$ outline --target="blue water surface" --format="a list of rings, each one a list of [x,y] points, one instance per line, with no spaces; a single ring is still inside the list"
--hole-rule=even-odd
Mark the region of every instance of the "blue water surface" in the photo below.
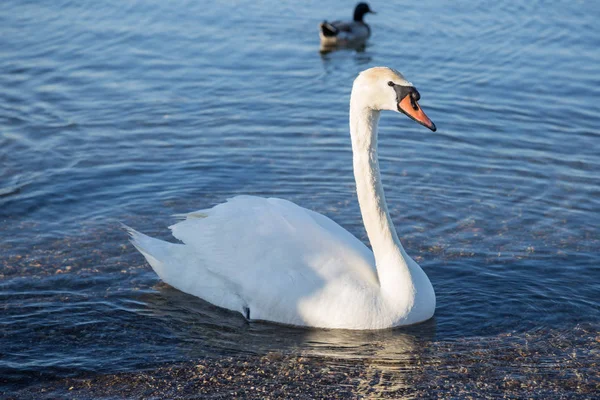
[[[396,360],[430,346],[488,340],[500,344],[512,337],[536,339],[595,337],[600,329],[600,37],[597,33],[600,3],[585,1],[473,1],[370,2],[378,14],[366,16],[374,32],[365,49],[319,53],[317,26],[322,19],[350,17],[353,7],[342,0],[293,2],[236,0],[225,2],[188,1],[2,1],[0,7],[0,372],[5,383],[27,385],[51,378],[98,372],[131,371],[195,357],[279,351],[347,358]],[[167,240],[171,215],[210,207],[238,194],[282,197],[329,216],[367,243],[355,195],[348,128],[348,100],[353,79],[362,70],[379,64],[397,68],[421,91],[421,105],[438,127],[436,134],[394,113],[383,114],[380,131],[381,168],[389,210],[405,248],[425,269],[438,295],[436,318],[418,328],[377,333],[317,332],[244,321],[239,315],[223,311],[164,285],[131,245],[119,222]],[[471,357],[468,344],[456,356]],[[561,362],[551,352],[546,359]]]

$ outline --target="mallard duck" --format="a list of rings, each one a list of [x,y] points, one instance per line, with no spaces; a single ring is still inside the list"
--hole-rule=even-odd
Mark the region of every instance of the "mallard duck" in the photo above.
[[[370,27],[363,20],[366,13],[376,13],[371,10],[367,3],[361,2],[355,7],[353,21],[337,21],[329,22],[325,21],[320,24],[320,38],[322,47],[331,47],[351,45],[364,43],[369,37],[371,33]]]

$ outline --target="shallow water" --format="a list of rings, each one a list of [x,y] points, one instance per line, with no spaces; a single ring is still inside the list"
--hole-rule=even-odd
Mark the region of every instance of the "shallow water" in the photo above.
[[[134,371],[198,357],[276,351],[394,364],[426,352],[433,358],[463,360],[476,358],[474,349],[489,346],[499,352],[527,340],[538,343],[544,363],[562,363],[570,352],[544,343],[565,342],[580,354],[579,374],[591,374],[600,323],[600,232],[600,133],[600,39],[594,32],[600,9],[594,2],[505,1],[486,3],[433,1],[399,5],[371,3],[379,14],[367,17],[374,33],[365,50],[319,54],[316,26],[324,18],[351,15],[342,1],[290,3],[238,1],[211,5],[189,1],[26,2],[9,0],[0,4],[0,239],[0,373],[5,384],[24,386],[83,373]],[[355,197],[347,123],[349,94],[353,78],[362,70],[375,65],[394,66],[416,85],[422,96],[421,104],[438,127],[436,134],[393,113],[383,115],[380,132],[381,167],[389,208],[404,246],[429,275],[439,299],[435,318],[422,326],[375,333],[357,333],[304,330],[244,321],[239,315],[223,311],[162,284],[127,239],[118,222],[166,239],[172,214],[207,208],[239,193],[283,197],[327,215],[367,242]]]

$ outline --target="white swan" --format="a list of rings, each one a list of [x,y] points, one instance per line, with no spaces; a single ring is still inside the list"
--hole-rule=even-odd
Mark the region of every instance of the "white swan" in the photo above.
[[[361,2],[355,8],[352,21],[335,21],[331,22],[323,21],[319,27],[319,33],[321,44],[321,49],[324,50],[339,46],[347,46],[363,44],[370,36],[371,32],[370,28],[363,20],[366,13],[376,13],[371,10],[367,3]]]
[[[373,251],[343,228],[327,217],[282,199],[238,196],[212,208],[187,214],[184,220],[170,227],[173,235],[183,243],[175,244],[152,238],[128,228],[134,244],[163,281],[182,291],[199,297],[215,305],[242,313],[246,318],[302,326],[351,329],[378,329],[417,323],[432,318],[435,308],[435,294],[429,279],[419,265],[407,255],[399,240],[388,211],[381,182],[377,154],[377,130],[381,110],[399,111],[434,131],[435,126],[418,105],[419,93],[399,72],[385,67],[376,67],[362,72],[354,82],[350,104],[350,126],[356,187],[363,220]]]

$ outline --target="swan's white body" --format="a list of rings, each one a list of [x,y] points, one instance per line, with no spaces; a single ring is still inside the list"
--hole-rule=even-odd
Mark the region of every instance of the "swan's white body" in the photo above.
[[[426,274],[406,253],[400,243],[388,212],[381,183],[377,157],[377,126],[381,109],[390,109],[397,104],[384,89],[387,82],[410,86],[398,72],[387,68],[373,68],[360,74],[354,84],[351,98],[350,117],[354,169],[358,196],[364,223],[373,251],[331,219],[282,199],[239,196],[209,209],[187,214],[186,219],[170,227],[173,234],[182,244],[168,243],[130,230],[133,242],[163,281],[178,289],[201,298],[215,305],[242,313],[247,318],[301,326],[352,329],[378,329],[417,323],[432,318],[435,308],[435,292]]]

